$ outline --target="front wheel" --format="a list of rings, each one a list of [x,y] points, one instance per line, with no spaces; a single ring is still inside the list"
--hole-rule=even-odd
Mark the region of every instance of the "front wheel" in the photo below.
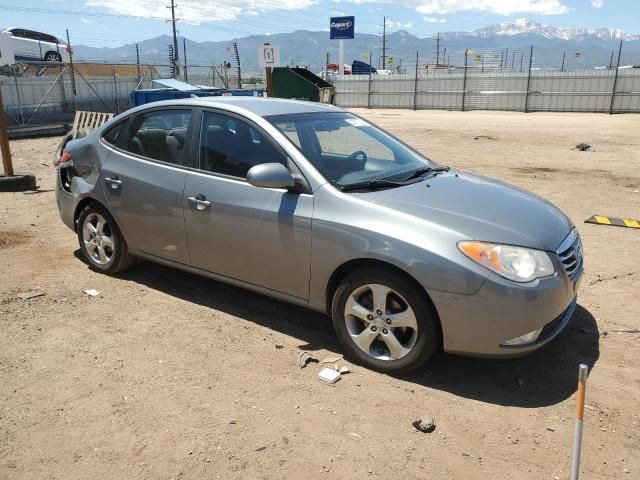
[[[135,258],[129,254],[125,240],[113,218],[106,209],[96,204],[89,204],[82,211],[79,216],[76,228],[81,252],[92,269],[107,274],[113,274],[127,269],[135,263]]]
[[[345,277],[335,292],[332,307],[332,319],[337,335],[347,354],[360,364],[384,373],[405,373],[420,367],[437,351],[441,343],[441,335],[438,320],[434,309],[426,297],[426,293],[407,277],[398,272],[381,269],[368,269],[353,272]]]

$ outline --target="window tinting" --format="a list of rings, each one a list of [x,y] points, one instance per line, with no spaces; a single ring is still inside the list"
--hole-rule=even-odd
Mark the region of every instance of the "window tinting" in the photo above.
[[[40,34],[41,36],[40,40],[46,42],[52,43],[55,44],[59,43],[57,38],[51,35],[45,34]]]
[[[200,137],[200,167],[204,170],[236,177],[245,178],[248,171],[253,166],[265,163],[281,163],[286,166],[287,160],[266,137],[255,128],[244,122],[228,116],[211,112],[204,112]]]
[[[112,145],[115,145],[120,134],[124,126],[126,125],[127,120],[120,122],[106,130],[102,137],[106,142]]]
[[[134,119],[129,129],[125,149],[134,154],[161,161],[179,165],[183,164],[184,156],[184,148],[187,131],[191,116],[191,110],[165,110],[163,111],[156,111],[140,114]]]

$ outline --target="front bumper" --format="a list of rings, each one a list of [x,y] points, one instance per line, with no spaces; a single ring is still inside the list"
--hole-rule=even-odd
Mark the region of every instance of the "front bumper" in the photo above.
[[[528,284],[517,284],[492,273],[481,289],[475,295],[462,295],[440,292],[429,292],[440,317],[443,334],[443,347],[446,352],[483,357],[511,357],[520,356],[538,349],[555,338],[568,324],[575,310],[582,272],[582,268],[570,279],[561,269],[552,277],[537,280]],[[506,342],[531,332],[537,329],[542,329],[539,336],[531,342],[517,345],[505,345]]]

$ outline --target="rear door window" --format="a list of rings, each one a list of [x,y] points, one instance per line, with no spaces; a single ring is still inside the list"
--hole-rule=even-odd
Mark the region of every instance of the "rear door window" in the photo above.
[[[171,109],[169,110],[159,110],[138,114],[129,127],[124,149],[133,154],[160,161],[178,165],[184,165],[184,154],[188,128],[193,114],[190,109]]]

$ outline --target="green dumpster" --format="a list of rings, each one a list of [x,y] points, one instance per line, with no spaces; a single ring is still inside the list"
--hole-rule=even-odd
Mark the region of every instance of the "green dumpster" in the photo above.
[[[306,100],[323,103],[332,103],[335,89],[331,84],[320,77],[314,74],[305,68],[275,67],[272,72],[272,81],[273,97],[280,98]]]

